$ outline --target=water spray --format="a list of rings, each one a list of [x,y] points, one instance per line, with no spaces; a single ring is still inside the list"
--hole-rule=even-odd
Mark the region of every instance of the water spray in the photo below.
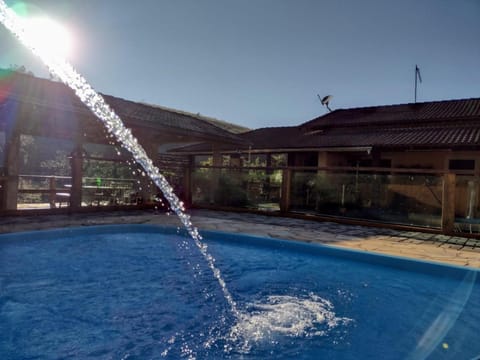
[[[52,74],[57,76],[61,81],[72,89],[78,97],[93,113],[98,119],[102,121],[108,132],[127,150],[131,153],[134,160],[144,169],[147,174],[163,193],[171,208],[175,212],[207,262],[219,284],[226,299],[234,315],[239,318],[240,314],[233,299],[219,270],[214,263],[214,259],[207,250],[207,245],[202,242],[202,238],[198,230],[192,223],[189,215],[185,213],[184,203],[176,196],[173,189],[166,179],[148,156],[146,152],[120,118],[105,101],[103,97],[92,88],[85,79],[65,59],[58,55],[50,53],[34,40],[35,38],[28,36],[25,20],[21,18],[1,0],[0,1],[0,21],[17,39],[37,56],[47,67]]]

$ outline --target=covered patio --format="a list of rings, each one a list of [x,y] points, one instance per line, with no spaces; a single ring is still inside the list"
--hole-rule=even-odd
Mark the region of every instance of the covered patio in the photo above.
[[[129,153],[108,134],[103,125],[77,98],[71,90],[61,83],[52,81],[13,71],[0,70],[0,213],[11,213],[23,210],[73,212],[101,206],[111,207],[156,205],[158,191],[132,160]],[[107,103],[120,116],[150,157],[178,192],[182,192],[184,171],[188,165],[188,157],[167,154],[168,148],[208,141],[213,146],[242,141],[232,131],[242,131],[241,127],[217,120],[172,109],[122,99],[107,95],[103,95]]]

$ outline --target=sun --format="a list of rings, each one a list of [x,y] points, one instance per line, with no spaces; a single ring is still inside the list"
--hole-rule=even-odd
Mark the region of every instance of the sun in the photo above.
[[[36,50],[49,56],[52,56],[64,58],[68,57],[72,49],[72,39],[70,33],[65,27],[51,19],[46,17],[37,17],[33,18],[24,19],[23,25],[24,27],[24,34],[27,40]]]

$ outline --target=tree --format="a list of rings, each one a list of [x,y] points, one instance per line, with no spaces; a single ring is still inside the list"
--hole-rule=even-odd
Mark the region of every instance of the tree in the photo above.
[[[29,75],[34,76],[34,74],[32,71],[25,69],[27,68],[23,65],[11,64],[9,68],[9,70]]]

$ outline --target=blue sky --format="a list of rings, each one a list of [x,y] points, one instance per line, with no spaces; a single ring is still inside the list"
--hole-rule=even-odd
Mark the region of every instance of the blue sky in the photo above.
[[[419,65],[423,81],[418,88],[418,101],[480,97],[480,0],[259,0],[85,0],[25,0],[30,12],[44,12],[69,28],[75,39],[74,48],[69,60],[97,91],[132,100],[157,104],[214,117],[253,128],[296,125],[326,113],[315,94],[332,95],[331,109],[413,102],[415,64]],[[11,64],[24,65],[38,76],[47,77],[45,69],[1,26],[0,31],[0,67],[7,67]],[[10,6],[18,1],[6,0]]]

